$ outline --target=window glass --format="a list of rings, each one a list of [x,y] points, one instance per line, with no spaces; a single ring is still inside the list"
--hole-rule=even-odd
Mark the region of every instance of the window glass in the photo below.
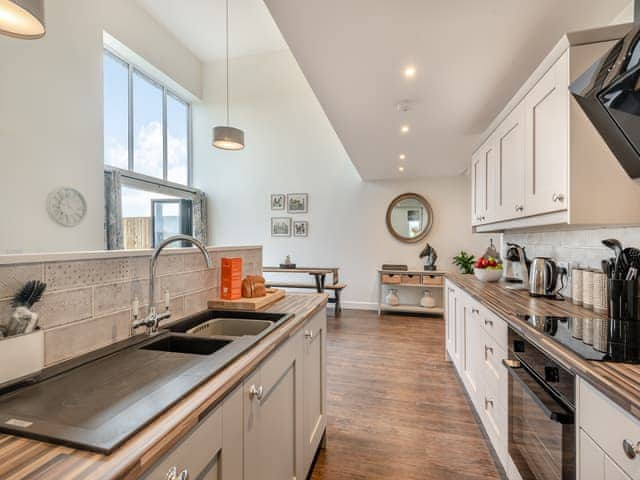
[[[139,73],[134,71],[133,78],[133,116],[134,152],[133,163],[135,172],[163,179],[163,89]]]
[[[104,162],[108,165],[124,169],[128,169],[128,67],[124,62],[105,52],[103,59],[103,67],[104,85],[103,89],[104,103]]]
[[[187,104],[179,100],[172,95],[167,95],[167,180],[182,184],[188,184],[188,136],[189,108]]]

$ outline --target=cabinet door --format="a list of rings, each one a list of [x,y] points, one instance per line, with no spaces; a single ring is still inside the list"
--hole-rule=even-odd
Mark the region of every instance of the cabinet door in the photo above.
[[[323,310],[312,318],[303,329],[304,336],[303,347],[303,427],[304,449],[304,470],[306,476],[319,446],[326,428],[326,346],[326,311]]]
[[[498,158],[495,138],[491,137],[484,151],[485,186],[485,203],[484,214],[482,219],[482,223],[488,223],[497,220],[497,208],[498,174],[497,165],[498,167]]]
[[[464,383],[466,384],[467,390],[474,404],[478,408],[479,401],[481,394],[479,390],[481,382],[480,378],[482,370],[483,361],[482,352],[482,331],[480,326],[479,309],[470,298],[465,300],[463,313],[464,315],[464,362]]]
[[[302,331],[282,346],[266,360],[261,367],[244,382],[244,401],[245,405],[244,426],[244,438],[245,480],[281,480],[303,478],[302,467],[302,411],[301,404],[302,398],[301,369],[300,360],[302,356]]]
[[[454,350],[455,356],[454,358],[458,371],[462,376],[465,352],[464,351],[465,344],[464,340],[465,326],[466,306],[462,295],[458,289],[456,296],[455,323],[455,334],[454,343],[455,341]]]
[[[569,96],[568,87],[569,77],[568,50],[550,69],[525,97],[526,133],[526,164],[525,211],[527,215],[532,215],[565,210],[568,204],[568,160]]]
[[[579,453],[580,463],[578,468],[579,472],[579,480],[630,480],[631,478],[610,458],[606,454],[581,428],[579,439]]]
[[[456,290],[447,281],[446,319],[445,329],[446,341],[446,348],[453,361],[454,352],[455,334],[455,322],[456,300]]]
[[[484,198],[486,187],[486,178],[483,159],[483,146],[472,157],[471,173],[472,191],[472,225],[476,225],[481,224],[483,215],[485,214],[484,205]]]
[[[524,189],[525,181],[525,139],[524,104],[521,104],[512,111],[499,128],[496,141],[497,147],[497,191],[496,195],[497,209],[497,216],[499,220],[508,220],[523,216],[525,199]]]

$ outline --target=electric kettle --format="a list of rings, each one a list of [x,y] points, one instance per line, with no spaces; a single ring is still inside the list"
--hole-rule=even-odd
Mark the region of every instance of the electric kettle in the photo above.
[[[556,288],[559,271],[557,264],[552,259],[544,257],[537,257],[532,260],[529,270],[529,295],[535,297],[555,297],[559,291]]]

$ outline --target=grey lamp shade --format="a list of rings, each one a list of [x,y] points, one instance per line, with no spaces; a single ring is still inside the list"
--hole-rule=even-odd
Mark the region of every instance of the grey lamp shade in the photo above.
[[[30,39],[36,39],[44,36],[45,30],[44,0],[0,0],[0,33],[17,38]]]
[[[213,146],[226,150],[240,150],[244,148],[244,133],[242,130],[228,126],[216,126],[213,130]]]

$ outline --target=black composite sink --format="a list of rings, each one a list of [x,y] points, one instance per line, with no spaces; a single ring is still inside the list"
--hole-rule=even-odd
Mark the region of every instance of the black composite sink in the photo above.
[[[154,342],[146,345],[140,348],[147,350],[152,350],[166,352],[201,355],[210,355],[220,350],[229,344],[232,340],[213,339],[209,338],[185,336],[181,335],[167,335]]]

